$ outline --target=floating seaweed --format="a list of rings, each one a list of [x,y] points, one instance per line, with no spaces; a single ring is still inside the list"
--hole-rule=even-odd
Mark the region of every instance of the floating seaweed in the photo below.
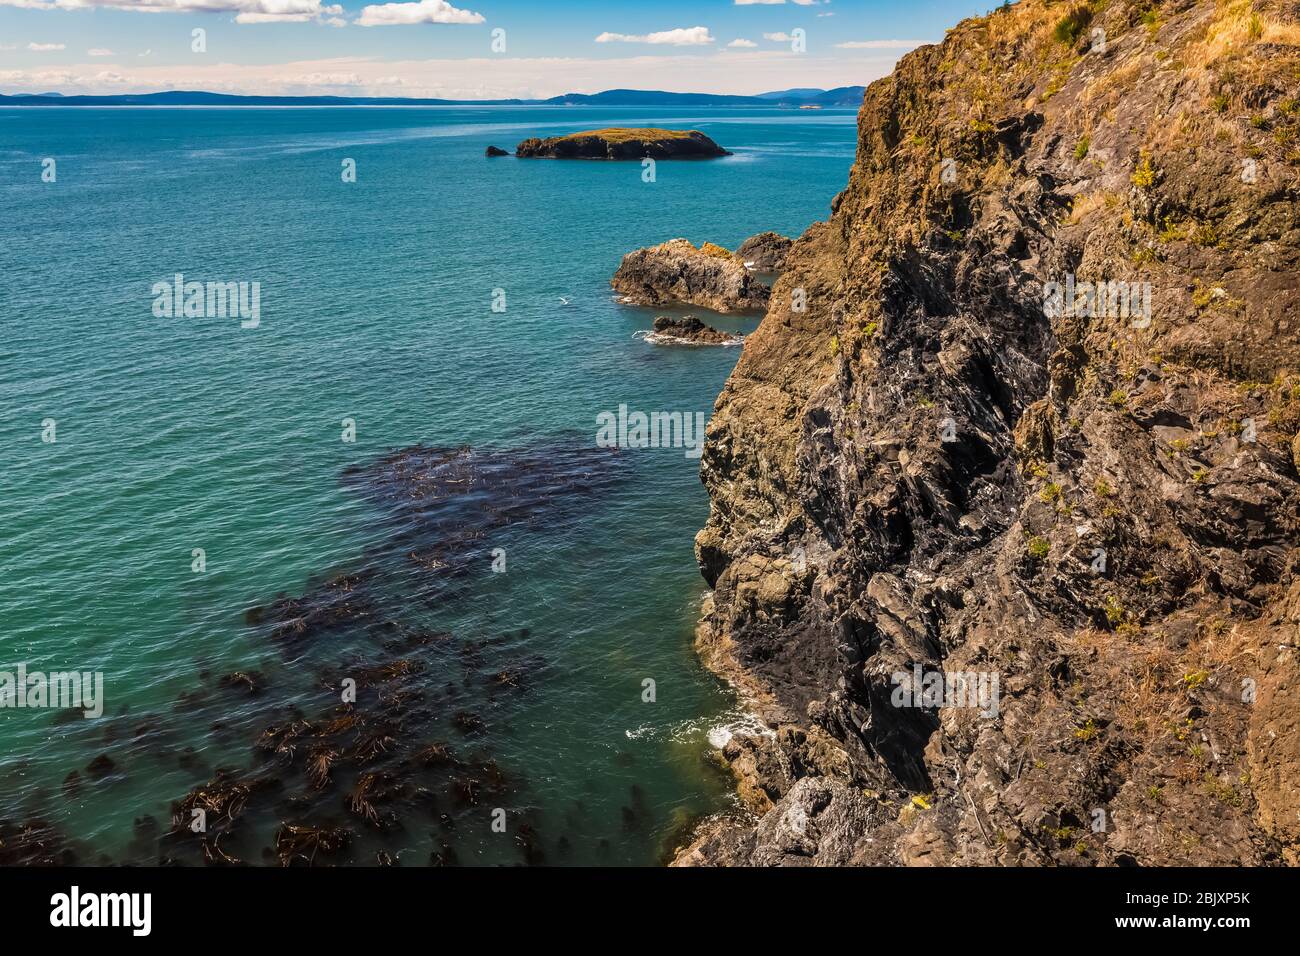
[[[289,668],[272,661],[226,671],[206,664],[199,669],[199,687],[182,693],[169,713],[129,719],[124,710],[105,727],[104,742],[115,748],[64,779],[64,792],[74,796],[85,781],[127,771],[146,753],[175,753],[174,764],[205,779],[172,805],[170,830],[162,835],[142,822],[130,851],[133,859],[146,859],[152,842],[159,863],[243,864],[246,858],[284,865],[371,862],[390,865],[401,851],[396,833],[435,818],[443,834],[456,831],[458,814],[524,785],[504,772],[482,743],[459,754],[440,739],[452,729],[466,736],[483,734],[486,714],[526,689],[546,663],[534,654],[520,660],[517,650],[530,636],[526,627],[495,637],[459,637],[426,625],[426,607],[444,609],[469,592],[474,573],[491,573],[486,541],[493,532],[580,517],[591,500],[625,472],[618,452],[576,443],[510,452],[412,447],[346,470],[342,481],[385,510],[393,531],[360,556],[353,569],[310,581],[299,597],[282,594],[245,612],[246,622],[277,643]],[[248,767],[210,770],[194,747],[166,746],[182,720],[192,722],[209,718],[210,740],[221,750],[251,739],[254,758]],[[542,861],[541,842],[530,824],[514,837],[527,862]],[[435,839],[430,863],[459,864],[458,850],[447,840]],[[54,843],[28,839],[24,853],[35,861],[54,853]],[[340,801],[347,816],[364,824],[357,832],[332,823]],[[355,680],[356,698],[339,696],[345,677]],[[232,709],[229,694],[242,698]]]
[[[338,853],[351,842],[352,834],[347,828],[319,826],[284,824],[276,832],[274,839],[274,848],[282,866],[288,866],[300,863],[310,866],[314,865],[318,856],[330,856]]]
[[[34,820],[18,825],[6,820],[0,820],[0,866],[74,866],[79,862],[79,856],[66,836],[51,824],[42,820]]]
[[[239,690],[251,695],[260,692],[264,688],[266,681],[264,675],[258,671],[236,671],[219,679],[218,684],[222,687]]]

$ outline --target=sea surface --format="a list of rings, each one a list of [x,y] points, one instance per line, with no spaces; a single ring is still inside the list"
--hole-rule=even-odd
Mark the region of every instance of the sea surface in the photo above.
[[[228,817],[210,803],[220,858],[272,864],[282,823],[348,830],[347,847],[321,862],[658,864],[695,819],[727,809],[733,788],[708,755],[746,715],[731,692],[699,666],[691,641],[704,588],[691,547],[709,504],[686,448],[596,449],[597,415],[628,410],[709,414],[739,351],[654,346],[637,338],[659,312],[618,304],[608,283],[624,252],[679,236],[731,246],[762,230],[799,235],[844,187],[855,151],[853,110],[541,108],[373,109],[6,109],[0,120],[0,670],[101,672],[105,714],[0,707],[0,822],[46,821],[85,863],[212,859],[184,806],[171,837],[173,805],[213,779],[263,781]],[[735,153],[720,161],[659,163],[650,183],[638,163],[484,159],[488,144],[511,149],[521,138],[617,125],[698,128]],[[359,781],[370,758],[341,759],[325,783],[304,787],[302,748],[255,749],[268,730],[348,713],[345,679],[401,661],[401,667],[358,680],[356,708],[388,707],[374,752],[381,783]],[[153,286],[180,273],[188,280],[260,283],[260,320],[155,315]],[[690,310],[722,329],[749,332],[758,320]],[[409,755],[428,744],[454,755],[433,768]],[[304,618],[310,626],[286,639],[281,625]]]

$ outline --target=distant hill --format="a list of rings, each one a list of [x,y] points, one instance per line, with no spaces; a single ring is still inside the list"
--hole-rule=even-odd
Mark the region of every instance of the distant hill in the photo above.
[[[839,106],[856,108],[861,106],[865,90],[864,86],[848,86],[821,92],[806,98],[805,102],[814,103],[824,106]]]
[[[672,93],[661,91],[622,90],[610,90],[594,94],[566,94],[550,98],[541,102],[549,104],[568,105],[717,105],[753,105],[757,102],[763,105],[770,105],[761,101],[759,97],[718,94]]]
[[[804,99],[825,93],[827,91],[817,88],[795,88],[786,90],[770,92],[758,94],[758,98],[771,100],[784,98],[793,99]]]
[[[634,90],[609,90],[594,94],[571,93],[542,100],[509,99],[489,100],[461,100],[426,98],[313,96],[251,96],[195,91],[170,91],[142,94],[98,95],[65,95],[56,93],[0,95],[0,106],[427,106],[460,105],[723,106],[797,107],[806,105],[858,107],[865,87],[853,86],[828,90],[802,88],[759,94],[755,96]]]

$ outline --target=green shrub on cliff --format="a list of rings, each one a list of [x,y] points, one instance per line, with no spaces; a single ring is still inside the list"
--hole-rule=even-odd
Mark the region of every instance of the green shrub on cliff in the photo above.
[[[1086,3],[1079,3],[1072,7],[1062,19],[1058,21],[1053,31],[1053,38],[1058,42],[1071,46],[1077,43],[1092,20],[1093,10]]]

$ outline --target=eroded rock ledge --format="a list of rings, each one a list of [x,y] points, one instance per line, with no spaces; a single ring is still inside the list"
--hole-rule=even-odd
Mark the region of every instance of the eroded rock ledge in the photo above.
[[[696,642],[706,662],[741,686],[775,733],[731,743],[725,753],[754,816],[712,824],[678,855],[679,864],[1143,865],[1300,863],[1300,731],[1293,705],[1300,681],[1300,482],[1294,448],[1300,425],[1300,325],[1297,321],[1297,11],[1293,4],[1208,0],[1080,5],[1028,1],[958,25],[941,44],[917,49],[867,90],[859,119],[858,157],[830,218],[798,239],[715,409],[701,466],[713,506],[696,551],[710,587]],[[999,710],[895,706],[893,673],[926,670],[998,675]],[[1068,278],[1151,285],[1152,318],[1087,308],[1046,315],[1044,285]]]
[[[723,247],[707,242],[698,248],[687,239],[679,238],[658,245],[633,251],[625,256],[610,283],[628,305],[661,306],[677,303],[710,309],[718,312],[757,311],[766,307],[770,290],[738,257]]]

